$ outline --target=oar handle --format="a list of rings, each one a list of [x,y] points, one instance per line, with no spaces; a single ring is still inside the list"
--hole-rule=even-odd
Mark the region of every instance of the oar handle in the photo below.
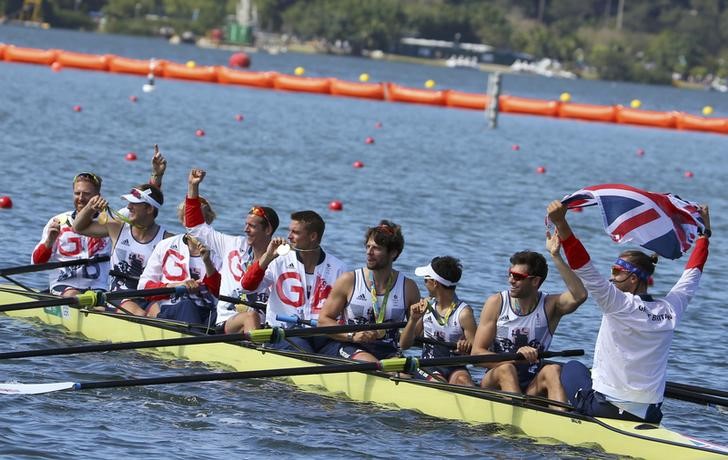
[[[431,367],[468,364],[475,364],[491,362],[516,361],[520,361],[526,359],[521,353],[500,353],[498,354],[459,356],[438,358],[418,359],[418,367]],[[542,359],[554,357],[565,357],[580,356],[584,355],[584,349],[573,349],[575,350],[553,351],[549,351],[539,352],[539,358]]]
[[[235,305],[240,304],[244,305],[259,311],[266,312],[267,304],[259,302],[251,302],[238,298],[224,295],[220,295],[216,297],[222,301],[228,302]]]
[[[111,259],[107,254],[102,256],[89,258],[55,262],[51,262],[42,264],[37,264],[15,267],[9,267],[0,269],[0,276],[7,276],[40,271],[48,270],[65,267],[83,265],[100,262],[105,262]]]
[[[442,341],[435,339],[427,337],[416,337],[415,342],[422,344],[427,344],[432,345],[439,346],[451,349],[457,349],[457,343],[453,342]]]
[[[344,325],[317,327],[313,328],[285,329],[285,337],[302,337],[314,335],[325,335],[343,333],[364,331],[390,329],[400,329],[405,327],[407,323],[405,322],[385,322],[381,323]]]
[[[301,324],[316,327],[318,323],[316,319],[308,320],[302,319],[297,316],[293,315],[276,315],[276,320],[282,322],[294,324]]]

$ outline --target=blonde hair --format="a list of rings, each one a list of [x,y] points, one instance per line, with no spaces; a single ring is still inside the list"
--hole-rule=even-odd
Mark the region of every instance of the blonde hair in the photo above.
[[[208,200],[201,196],[198,198],[201,204],[201,208],[205,222],[205,223],[210,224],[215,220],[216,214]],[[184,226],[185,204],[186,200],[183,200],[177,207],[177,214],[180,221]]]

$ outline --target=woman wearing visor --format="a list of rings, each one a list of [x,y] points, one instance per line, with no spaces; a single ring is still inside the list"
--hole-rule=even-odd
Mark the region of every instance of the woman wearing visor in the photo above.
[[[659,424],[662,417],[660,408],[665,391],[667,361],[673,333],[697,289],[708,254],[710,227],[707,205],[700,208],[700,212],[706,227],[699,238],[679,280],[663,298],[655,298],[647,293],[649,277],[654,273],[656,259],[640,251],[624,251],[612,266],[611,278],[607,280],[598,271],[585,248],[574,235],[566,219],[566,208],[559,200],[549,203],[547,210],[549,219],[557,228],[569,265],[581,279],[602,313],[602,321],[596,341],[592,372],[575,360],[563,365],[561,379],[570,401],[577,411],[588,415]]]

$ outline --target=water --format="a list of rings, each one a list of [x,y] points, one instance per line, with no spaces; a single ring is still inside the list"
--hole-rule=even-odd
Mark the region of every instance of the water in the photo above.
[[[590,184],[619,182],[711,204],[714,235],[702,285],[674,339],[668,380],[726,389],[724,289],[728,244],[725,233],[728,209],[721,186],[728,171],[723,163],[728,141],[726,136],[520,116],[502,115],[498,131],[488,131],[479,112],[175,81],[159,80],[154,94],[141,93],[144,78],[67,69],[55,74],[45,67],[0,62],[0,159],[3,169],[0,194],[13,197],[14,209],[0,212],[0,267],[26,264],[48,218],[71,207],[70,181],[79,170],[93,170],[104,178],[103,194],[117,205],[130,186],[147,180],[154,142],[170,162],[163,186],[168,204],[184,198],[188,169],[199,166],[209,171],[201,190],[218,211],[217,229],[232,233],[241,232],[242,217],[252,203],[270,204],[279,212],[285,227],[289,212],[310,208],[320,212],[328,223],[323,245],[354,267],[364,263],[363,236],[365,228],[386,217],[402,225],[407,245],[396,266],[408,275],[435,255],[451,254],[460,258],[466,268],[458,293],[478,310],[488,295],[504,288],[509,254],[526,247],[544,252],[543,219],[547,202]],[[68,393],[3,399],[4,426],[0,428],[0,454],[16,458],[93,458],[114,456],[189,457],[309,456],[387,458],[431,453],[441,457],[579,458],[601,454],[573,448],[543,446],[492,427],[470,426],[299,391],[279,382],[252,381]],[[728,114],[728,96],[721,94],[631,84],[553,80],[505,75],[504,89],[511,94],[555,100],[565,90],[578,102],[625,104],[638,97],[648,109],[697,111],[709,103],[720,117]],[[253,69],[289,72],[299,65],[310,75],[327,75],[354,80],[364,71],[377,80],[418,86],[431,77],[442,87],[481,92],[488,75],[479,72],[327,56],[252,54]],[[201,364],[165,361],[130,352],[57,358],[37,358],[3,363],[2,381],[38,382],[109,379],[206,370]],[[0,41],[27,46],[224,65],[230,53],[167,44],[159,40],[0,26]],[[690,435],[722,443],[728,438],[728,421],[718,410],[667,399],[664,425]],[[560,324],[552,349],[585,348],[589,364],[600,317],[590,300]],[[0,317],[0,339],[14,350],[82,342],[50,328]],[[609,241],[594,209],[571,217],[576,232],[605,272],[620,249]],[[660,261],[652,291],[665,293],[678,277],[684,262]],[[181,230],[169,206],[159,220],[175,231]],[[543,285],[548,292],[564,289],[553,274]],[[344,202],[343,213],[326,210],[333,198]],[[37,287],[44,283],[42,274],[20,278]],[[138,152],[139,162],[124,161],[127,151]],[[367,135],[375,137],[375,145],[364,145]],[[197,128],[206,130],[206,137],[194,137]],[[365,162],[362,170],[350,166],[357,160]],[[233,119],[238,112],[246,117],[241,124]],[[76,103],[84,108],[79,114],[70,110]],[[694,171],[693,179],[683,177],[686,170]],[[533,172],[544,165],[546,175]],[[128,96],[140,96],[135,105]]]

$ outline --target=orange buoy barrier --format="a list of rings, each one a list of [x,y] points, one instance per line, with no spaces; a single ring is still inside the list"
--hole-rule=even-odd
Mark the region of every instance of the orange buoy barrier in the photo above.
[[[559,107],[558,116],[564,118],[578,119],[592,121],[615,122],[617,109],[615,106],[607,106],[587,104],[569,103],[562,102]]]
[[[218,82],[226,84],[232,84],[265,88],[273,88],[273,81],[276,74],[275,72],[262,72],[235,70],[221,66],[218,69]]]
[[[96,55],[64,51],[59,51],[55,62],[65,67],[93,70],[105,71],[109,71],[109,63],[112,56],[108,55]]]
[[[499,103],[500,111],[506,113],[516,113],[547,116],[557,116],[561,101],[552,101],[537,99],[525,98],[505,95],[499,97]]]
[[[4,60],[12,62],[19,62],[46,65],[51,65],[56,59],[58,52],[57,50],[47,50],[32,48],[17,47],[12,45],[5,47]]]
[[[0,60],[2,60],[4,56],[4,52],[7,47],[8,46],[3,43],[0,43]]]
[[[693,130],[728,134],[728,119],[724,118],[709,118],[683,113],[679,113],[676,119],[676,128],[683,130]]]
[[[676,124],[677,112],[662,112],[628,108],[621,106],[617,106],[616,119],[617,123],[630,124],[667,128],[675,128]]]
[[[404,102],[433,105],[445,105],[446,91],[413,88],[392,83],[387,83],[385,96],[388,101]]]
[[[321,93],[327,94],[330,93],[331,78],[309,77],[281,74],[276,74],[273,79],[274,87],[277,89],[300,92]]]
[[[335,79],[331,79],[330,86],[330,94],[338,96],[344,96],[382,100],[384,99],[384,86],[380,83],[375,83],[357,82]]]
[[[148,76],[153,64],[154,74],[157,76],[162,76],[166,61],[158,60],[146,60],[134,59],[117,56],[111,56],[109,64],[109,71],[116,73],[122,73]]]
[[[485,94],[471,93],[451,90],[446,93],[446,105],[450,107],[464,108],[469,109],[483,110],[489,105],[489,96]]]
[[[168,78],[212,82],[217,82],[217,67],[213,66],[189,67],[185,65],[169,62],[164,66],[163,73],[163,77]]]

